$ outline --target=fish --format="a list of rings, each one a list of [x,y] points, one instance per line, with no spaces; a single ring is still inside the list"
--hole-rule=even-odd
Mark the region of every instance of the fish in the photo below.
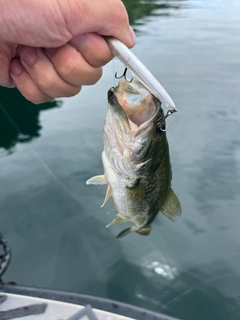
[[[107,190],[105,198],[102,207],[112,195],[114,205],[117,211],[116,218],[106,226],[108,227],[118,223],[131,222],[132,226],[124,230],[117,235],[118,239],[130,233],[135,232],[141,235],[148,235],[151,231],[151,225],[158,214],[160,212],[174,222],[181,214],[181,206],[177,197],[171,187],[172,173],[169,152],[169,148],[166,133],[166,118],[161,107],[161,101],[154,96],[139,80],[134,78],[133,82],[129,82],[123,77],[116,86],[108,90],[108,100],[109,104],[105,122],[103,126],[103,142],[104,146],[102,154],[102,161],[104,170],[104,174],[95,176],[87,180],[86,184],[107,184]]]

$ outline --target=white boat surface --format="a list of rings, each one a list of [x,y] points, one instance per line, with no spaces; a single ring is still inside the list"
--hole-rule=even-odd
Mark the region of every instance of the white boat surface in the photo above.
[[[174,318],[120,302],[102,298],[75,293],[58,291],[26,287],[13,284],[6,284],[0,283],[0,320],[11,320],[9,319],[23,320],[105,320],[178,320]]]

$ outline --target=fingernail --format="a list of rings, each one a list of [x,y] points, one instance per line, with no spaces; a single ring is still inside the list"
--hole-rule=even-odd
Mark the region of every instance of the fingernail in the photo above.
[[[22,71],[23,71],[23,67],[19,59],[16,59],[12,61],[11,64],[10,69],[10,73],[14,75],[15,76],[19,76]]]
[[[85,37],[86,38],[84,34],[80,35],[78,35],[74,37],[70,40],[70,44],[71,44],[75,47],[79,47],[83,45],[85,41]]]
[[[36,49],[32,48],[27,48],[22,50],[20,56],[22,61],[26,63],[29,67],[33,67],[32,66],[35,62],[37,58],[37,54]]]
[[[133,29],[130,25],[129,29],[130,37],[132,41],[133,45],[135,45],[136,41],[136,37]]]

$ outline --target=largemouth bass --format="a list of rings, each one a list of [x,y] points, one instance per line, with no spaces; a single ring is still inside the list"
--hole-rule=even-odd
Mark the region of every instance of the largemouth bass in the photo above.
[[[148,235],[151,230],[151,224],[160,210],[166,216],[173,221],[181,215],[181,207],[178,199],[171,188],[171,182],[172,176],[168,144],[165,127],[165,119],[163,111],[161,107],[161,102],[150,93],[142,84],[139,80],[134,80],[130,83],[123,79],[121,79],[117,86],[108,90],[108,98],[109,106],[103,130],[104,149],[102,153],[102,159],[104,170],[104,175],[97,176],[93,177],[86,182],[88,184],[107,184],[108,186],[103,206],[112,195],[115,207],[118,212],[115,218],[108,226],[121,222],[132,222],[133,226],[124,230],[116,237],[119,238],[132,232],[136,232],[142,235]]]

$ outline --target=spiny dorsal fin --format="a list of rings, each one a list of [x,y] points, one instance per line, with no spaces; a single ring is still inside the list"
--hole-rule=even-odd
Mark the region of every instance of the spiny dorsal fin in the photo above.
[[[110,185],[108,185],[108,186],[105,197],[103,204],[100,206],[103,207],[112,194],[112,189]]]
[[[147,234],[148,236],[151,231],[151,225],[150,225],[148,226],[147,226],[141,229],[136,231],[138,234],[146,236]]]
[[[107,228],[117,223],[127,222],[127,221],[124,216],[123,216],[119,213],[118,213],[115,218],[111,223],[106,226],[106,228]]]
[[[88,185],[93,184],[98,185],[107,184],[107,182],[104,175],[97,175],[99,176],[95,176],[86,181],[87,186]]]
[[[174,221],[181,216],[181,206],[179,201],[177,197],[171,188],[170,189],[170,190],[166,200],[162,208],[160,208],[160,211],[171,220]]]

